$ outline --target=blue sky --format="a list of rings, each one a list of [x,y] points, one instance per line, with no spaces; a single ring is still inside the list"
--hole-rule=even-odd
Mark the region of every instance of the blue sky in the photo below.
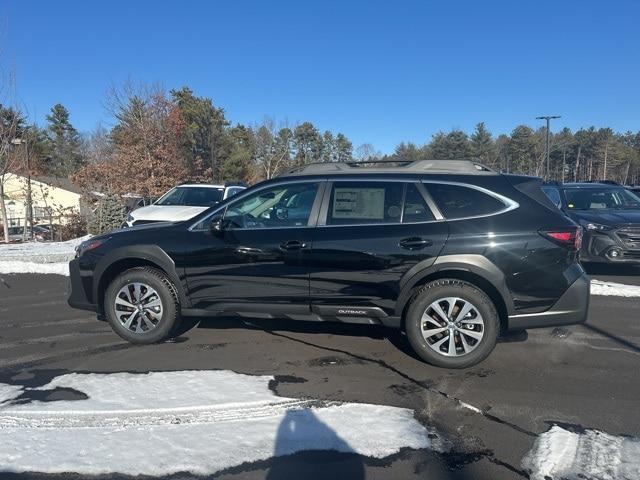
[[[110,121],[103,104],[107,87],[124,81],[159,82],[168,89],[185,85],[223,107],[232,122],[254,124],[267,115],[290,124],[310,120],[319,128],[344,132],[356,146],[367,141],[386,154],[403,139],[422,144],[438,131],[459,128],[469,131],[482,120],[494,134],[509,132],[519,123],[537,125],[536,116],[546,114],[563,115],[552,127],[610,126],[618,131],[640,130],[640,1],[595,1],[290,1],[62,1],[6,0],[0,3],[0,61],[5,70],[15,70],[18,94],[30,115],[40,123],[53,103],[61,102],[70,109],[73,123],[83,132]]]

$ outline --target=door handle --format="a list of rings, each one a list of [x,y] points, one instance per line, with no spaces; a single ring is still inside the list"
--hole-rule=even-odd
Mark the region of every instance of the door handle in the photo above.
[[[405,249],[414,250],[422,249],[427,247],[433,245],[433,241],[419,237],[409,237],[411,238],[406,238],[400,241],[399,244],[400,247]]]
[[[279,247],[283,250],[290,251],[294,251],[304,249],[307,245],[303,242],[295,240],[290,240],[281,243]]]

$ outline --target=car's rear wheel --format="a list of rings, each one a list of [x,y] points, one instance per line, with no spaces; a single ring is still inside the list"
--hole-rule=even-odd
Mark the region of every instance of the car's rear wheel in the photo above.
[[[489,297],[481,290],[468,282],[452,279],[441,279],[428,283],[419,289],[407,311],[405,326],[407,336],[413,348],[420,357],[430,364],[448,368],[464,368],[477,364],[488,356],[495,346],[500,329],[499,317],[495,306]]]
[[[129,342],[143,344],[155,343],[167,338],[179,322],[179,305],[175,287],[162,271],[147,267],[138,267],[126,271],[115,278],[106,289],[104,308],[109,322],[116,333]]]

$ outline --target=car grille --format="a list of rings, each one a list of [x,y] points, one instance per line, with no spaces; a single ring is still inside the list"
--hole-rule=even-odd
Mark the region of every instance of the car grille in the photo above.
[[[138,225],[154,223],[158,223],[158,221],[154,220],[138,220],[133,222],[133,225]]]
[[[631,226],[623,227],[617,230],[617,235],[623,244],[632,248],[640,248],[640,225],[635,225]]]

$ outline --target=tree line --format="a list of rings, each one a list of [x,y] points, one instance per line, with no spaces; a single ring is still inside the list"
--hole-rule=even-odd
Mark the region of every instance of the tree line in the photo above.
[[[457,129],[447,132],[437,132],[429,142],[421,146],[409,142],[399,144],[392,155],[377,157],[392,160],[475,158],[498,171],[546,177],[546,179],[564,182],[577,181],[612,180],[624,184],[640,184],[640,132],[617,133],[610,128],[582,128],[574,132],[566,127],[556,133],[550,132],[549,171],[546,171],[546,127],[534,129],[526,125],[518,125],[509,135],[503,134],[494,137],[482,122],[477,124],[471,135]]]
[[[382,155],[369,143],[355,148],[344,133],[322,132],[309,121],[295,125],[279,124],[269,117],[254,125],[233,124],[227,119],[223,108],[216,106],[210,98],[198,96],[188,87],[168,91],[156,86],[127,84],[107,92],[105,104],[112,120],[110,128],[98,127],[90,133],[80,134],[71,122],[69,112],[61,103],[52,107],[43,126],[29,124],[27,119],[17,108],[0,105],[0,182],[7,171],[24,172],[27,164],[33,174],[69,177],[87,191],[107,192],[121,195],[130,193],[154,197],[183,181],[223,182],[229,180],[241,180],[251,183],[273,177],[290,168],[314,162],[322,162],[475,158],[496,170],[544,177],[557,181],[613,180],[627,184],[640,183],[640,132],[615,132],[609,128],[582,128],[576,131],[565,128],[550,135],[550,166],[546,172],[545,129],[519,125],[509,134],[494,135],[480,122],[470,134],[458,129],[437,133],[422,145],[409,142],[401,142],[392,154]],[[17,137],[25,140],[24,150],[11,142]]]

